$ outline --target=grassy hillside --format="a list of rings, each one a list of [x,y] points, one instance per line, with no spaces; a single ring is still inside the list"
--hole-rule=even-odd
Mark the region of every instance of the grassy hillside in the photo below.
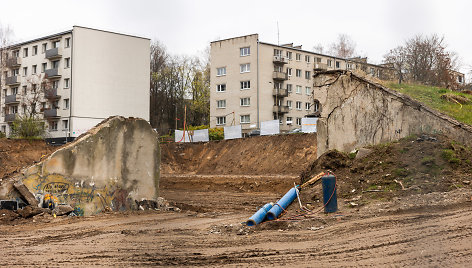
[[[402,84],[390,83],[385,86],[407,95],[415,99],[432,108],[450,116],[461,122],[472,125],[472,95],[456,92],[448,89],[436,87],[413,84]],[[451,94],[465,97],[469,99],[471,103],[465,104],[460,104],[442,99],[440,97],[444,94]]]

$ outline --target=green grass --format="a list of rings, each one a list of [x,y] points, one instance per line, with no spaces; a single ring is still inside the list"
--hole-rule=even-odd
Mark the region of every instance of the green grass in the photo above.
[[[472,102],[472,95],[467,94],[453,91],[448,89],[430,86],[421,85],[413,84],[404,84],[388,83],[387,87],[409,96],[412,98],[417,100],[429,107],[448,115],[459,121],[467,124],[472,125],[472,104],[462,104],[462,106],[456,103],[449,102],[440,98],[440,96],[446,93],[463,96],[471,100]]]

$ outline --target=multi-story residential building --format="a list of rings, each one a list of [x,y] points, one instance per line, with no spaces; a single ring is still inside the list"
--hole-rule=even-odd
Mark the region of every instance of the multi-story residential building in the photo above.
[[[53,143],[63,143],[78,136],[109,116],[118,115],[129,117],[139,117],[149,121],[150,49],[150,39],[77,26],[71,30],[12,45],[4,49],[1,54],[1,66],[0,131],[10,135],[11,123],[18,117],[35,114],[47,122],[47,139]]]
[[[280,130],[285,131],[301,126],[301,118],[309,114],[317,114],[319,105],[313,100],[313,73],[320,70],[339,69],[364,69],[367,73],[381,78],[385,70],[391,70],[387,67],[369,64],[361,58],[345,59],[303,50],[301,46],[293,46],[293,44],[278,45],[260,42],[257,34],[250,35],[211,42],[211,62],[210,127],[220,126],[241,125],[244,132],[260,127],[260,122],[275,119],[280,121]]]

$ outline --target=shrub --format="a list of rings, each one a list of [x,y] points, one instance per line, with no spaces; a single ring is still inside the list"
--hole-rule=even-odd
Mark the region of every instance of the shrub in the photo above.
[[[5,138],[6,136],[6,134],[0,131],[0,138]]]
[[[18,118],[12,123],[11,134],[12,138],[25,139],[42,139],[46,131],[46,127],[44,121],[38,119],[33,116],[24,116]]]
[[[209,131],[209,139],[212,140],[223,140],[224,138],[224,128],[210,128]]]

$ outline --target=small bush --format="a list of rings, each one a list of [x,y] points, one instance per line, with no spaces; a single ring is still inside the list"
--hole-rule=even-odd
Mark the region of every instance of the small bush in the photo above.
[[[18,118],[12,123],[11,134],[12,138],[23,139],[43,139],[46,129],[45,122],[32,116],[24,116]]]
[[[210,128],[209,131],[209,139],[212,140],[223,140],[224,138],[224,128]]]
[[[447,161],[450,163],[455,164],[459,164],[461,161],[456,155],[454,150],[450,149],[444,149],[442,152],[442,157]]]
[[[397,177],[405,177],[409,175],[410,173],[410,171],[404,168],[397,168],[393,170],[394,175]]]
[[[6,136],[6,134],[0,131],[0,138],[5,138]]]

